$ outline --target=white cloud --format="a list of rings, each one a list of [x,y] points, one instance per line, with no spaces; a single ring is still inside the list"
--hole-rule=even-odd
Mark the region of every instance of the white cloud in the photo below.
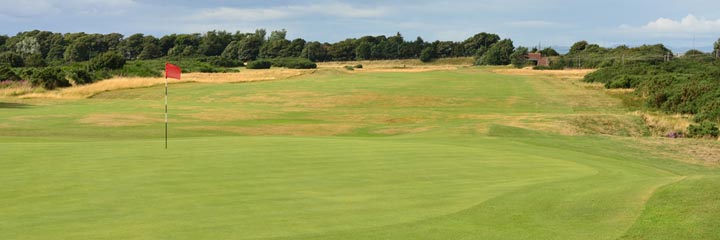
[[[678,21],[666,18],[660,18],[656,20],[638,28],[626,25],[622,25],[620,28],[624,30],[639,30],[652,33],[713,33],[720,32],[720,19],[708,19],[701,17],[699,18],[691,14]]]
[[[236,21],[258,21],[279,19],[288,17],[290,15],[288,12],[274,9],[247,9],[223,7],[218,8],[203,10],[191,17],[196,20],[213,20]]]
[[[384,8],[359,8],[348,4],[340,3],[329,3],[330,4],[295,5],[284,7],[258,8],[240,8],[222,7],[202,10],[192,16],[192,20],[209,21],[217,20],[226,21],[252,21],[250,22],[273,20],[302,16],[327,16],[357,18],[366,18],[382,16],[389,11]]]
[[[34,1],[0,1],[0,15],[3,15],[16,18],[23,18],[62,14],[77,15],[75,14],[112,15],[123,13],[128,9],[138,4],[133,0],[64,0],[36,0]]]

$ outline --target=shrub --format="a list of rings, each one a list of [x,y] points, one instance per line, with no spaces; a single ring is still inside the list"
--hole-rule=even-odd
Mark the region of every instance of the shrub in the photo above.
[[[363,68],[363,65],[362,64],[358,64],[354,66],[354,68],[361,69]]]
[[[550,66],[536,66],[532,68],[535,70],[563,70],[564,68],[560,65],[552,65]]]
[[[270,61],[272,62],[272,66],[279,67],[283,67],[293,69],[313,69],[317,68],[317,65],[313,62],[305,58],[277,58]]]
[[[17,81],[21,79],[9,66],[5,65],[0,65],[0,81],[4,81],[8,80],[13,81]]]
[[[230,59],[218,56],[214,56],[209,58],[208,58],[207,62],[214,66],[219,67],[239,67],[243,66],[243,63],[237,60]]]
[[[350,71],[354,71],[356,69],[352,66],[351,66],[347,65],[349,66],[344,66],[345,69]]]
[[[42,87],[46,89],[50,90],[61,87],[67,87],[71,86],[70,82],[65,78],[65,75],[61,68],[51,67],[53,68],[46,68],[35,72],[31,79],[31,84],[36,87]]]
[[[158,68],[154,68],[153,61],[134,61],[129,64],[125,65],[122,71],[125,76],[146,77],[163,77],[161,68],[164,69],[164,62],[157,61]],[[102,78],[95,78],[98,79],[104,79]]]
[[[109,70],[122,69],[126,62],[125,58],[121,55],[117,53],[113,52],[107,52],[103,53],[92,59],[90,61],[89,65],[92,70]]]
[[[699,138],[706,137],[710,137],[717,138],[720,134],[720,130],[715,123],[711,122],[704,122],[698,125],[694,124],[693,124],[688,127],[688,135],[691,137]]]
[[[605,86],[606,88],[611,89],[627,88],[631,88],[632,84],[632,79],[629,77],[625,75],[621,76],[619,76],[614,79],[611,81],[606,83]]]
[[[88,71],[84,69],[80,68],[73,68],[69,70],[69,72],[68,77],[76,83],[74,84],[80,85],[89,84],[94,82],[94,76]]]
[[[220,72],[219,70],[212,66],[207,64],[199,64],[198,69],[199,72],[206,73],[215,73]]]
[[[252,61],[247,63],[247,69],[270,69],[272,65],[272,64],[270,61],[266,60],[255,60],[257,61]]]
[[[25,58],[24,63],[25,66],[28,67],[46,67],[47,65],[46,61],[45,60],[42,56],[41,54],[32,54]]]
[[[11,67],[22,67],[24,66],[24,62],[22,57],[18,54],[11,52],[5,52],[1,54],[0,55],[0,65],[8,65]]]

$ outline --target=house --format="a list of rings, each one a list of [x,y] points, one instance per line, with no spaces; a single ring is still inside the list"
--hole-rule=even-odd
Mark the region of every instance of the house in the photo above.
[[[529,53],[528,56],[528,60],[531,61],[535,61],[537,67],[538,66],[542,66],[547,67],[550,65],[550,61],[548,57],[543,57],[541,53]]]

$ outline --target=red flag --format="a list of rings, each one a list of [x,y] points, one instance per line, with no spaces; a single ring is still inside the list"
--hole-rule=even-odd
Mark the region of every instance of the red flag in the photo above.
[[[166,63],[165,70],[165,77],[168,78],[172,78],[180,80],[181,78],[181,68],[172,64],[168,63]]]

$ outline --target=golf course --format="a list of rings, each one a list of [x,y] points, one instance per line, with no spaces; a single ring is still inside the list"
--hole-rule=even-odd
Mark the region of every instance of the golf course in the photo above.
[[[185,81],[170,80],[168,146],[165,150],[164,79],[156,77],[143,86],[110,88],[72,96],[73,90],[123,80],[111,79],[84,86],[16,96],[0,95],[0,239],[720,239],[720,175],[717,140],[654,138],[638,112],[627,108],[618,94],[580,80],[589,71],[567,70],[550,71],[516,70],[505,67],[461,66],[421,69],[401,65],[384,69],[367,67],[353,71],[321,65],[318,69],[297,71],[263,79],[284,69],[254,70],[239,69],[239,73],[188,74]],[[252,81],[232,81],[245,73],[258,78]],[[212,76],[231,80],[207,81]]]

